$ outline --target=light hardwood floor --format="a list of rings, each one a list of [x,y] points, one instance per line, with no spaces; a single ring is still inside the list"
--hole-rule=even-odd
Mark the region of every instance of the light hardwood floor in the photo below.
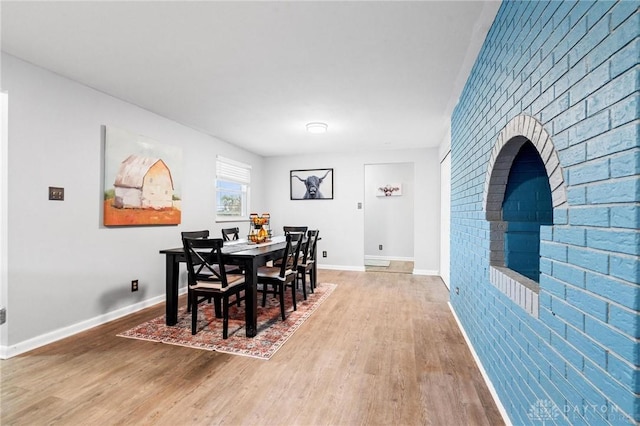
[[[447,305],[448,293],[440,278],[399,274],[319,270],[319,280],[338,284],[337,289],[269,361],[117,337],[117,333],[165,312],[162,304],[0,363],[1,385],[0,425],[109,425],[113,424],[210,425],[501,425],[503,421]]]

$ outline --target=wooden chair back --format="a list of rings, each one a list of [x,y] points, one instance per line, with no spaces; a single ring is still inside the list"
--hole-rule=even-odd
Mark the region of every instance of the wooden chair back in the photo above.
[[[301,246],[304,238],[304,234],[299,232],[292,232],[286,235],[286,247],[281,262],[279,276],[284,279],[287,274],[292,272],[295,273],[297,269],[298,262]]]
[[[224,240],[224,241],[237,240],[239,239],[239,229],[240,228],[237,227],[233,228],[226,228],[221,230],[222,236]]]
[[[196,282],[204,276],[208,276],[207,280],[221,281],[221,288],[227,287],[227,278],[222,255],[223,239],[210,239],[184,238],[185,244],[185,252],[187,267],[189,285],[196,285]]]
[[[306,243],[307,247],[305,250],[305,256],[303,262],[305,264],[316,261],[316,255],[317,243],[319,234],[319,230],[309,230],[307,233],[307,241]]]
[[[298,233],[306,233],[308,228],[307,226],[283,226],[283,230],[285,235],[289,235],[288,234],[293,232]]]
[[[209,231],[207,230],[202,230],[200,231],[187,231],[181,232],[181,236],[183,248],[186,256],[187,250],[187,248],[185,244],[185,238],[200,239],[205,239],[209,238]],[[198,269],[200,270],[203,268],[201,267]]]
[[[187,231],[181,232],[181,237],[184,241],[184,238],[208,238],[209,236],[209,231],[207,230],[204,230],[200,231]]]

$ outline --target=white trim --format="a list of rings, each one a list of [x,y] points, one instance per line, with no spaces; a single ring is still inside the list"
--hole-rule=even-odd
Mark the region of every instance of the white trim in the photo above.
[[[414,261],[414,257],[409,257],[387,256],[383,256],[365,255],[364,258],[366,260],[379,260],[400,261]]]
[[[442,166],[442,163],[446,160],[447,156],[450,156],[451,152],[451,148],[449,147],[446,152],[442,153],[439,157],[439,162]]]
[[[318,264],[318,269],[350,271],[365,272],[366,268],[363,266],[341,265],[334,265]],[[413,275],[434,276],[439,276],[439,271],[435,270],[428,270],[414,269],[412,272]]]
[[[318,269],[336,270],[349,271],[353,271],[364,272],[366,267],[362,266],[338,265],[336,265],[318,264]]]
[[[227,218],[223,217],[216,217],[215,223],[228,223],[232,222],[245,223],[250,223],[249,218],[247,217],[242,218],[244,219],[239,219],[236,217],[231,217]]]
[[[60,340],[120,318],[165,301],[165,295],[151,298],[87,320],[38,336],[11,346],[0,346],[0,359],[7,359]],[[186,286],[179,290],[179,294],[186,294]]]
[[[457,324],[472,355],[491,394],[504,421],[507,426],[512,426],[513,424],[510,420],[507,412],[499,398],[496,390],[481,362],[470,340],[450,302],[448,302],[449,307]]]
[[[432,276],[440,276],[438,270],[430,270],[414,269],[412,273],[415,275]],[[440,277],[441,279],[443,278],[441,277]]]

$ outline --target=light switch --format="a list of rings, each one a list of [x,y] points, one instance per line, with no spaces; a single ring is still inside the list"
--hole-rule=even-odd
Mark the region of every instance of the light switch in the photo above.
[[[64,188],[60,187],[49,187],[49,200],[54,200],[63,201],[64,199]]]

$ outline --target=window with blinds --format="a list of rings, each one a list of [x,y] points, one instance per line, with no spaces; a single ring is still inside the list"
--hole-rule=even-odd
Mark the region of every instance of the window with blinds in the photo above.
[[[217,220],[222,221],[243,220],[248,219],[250,186],[251,180],[251,166],[237,161],[218,156],[216,160],[216,192]]]

